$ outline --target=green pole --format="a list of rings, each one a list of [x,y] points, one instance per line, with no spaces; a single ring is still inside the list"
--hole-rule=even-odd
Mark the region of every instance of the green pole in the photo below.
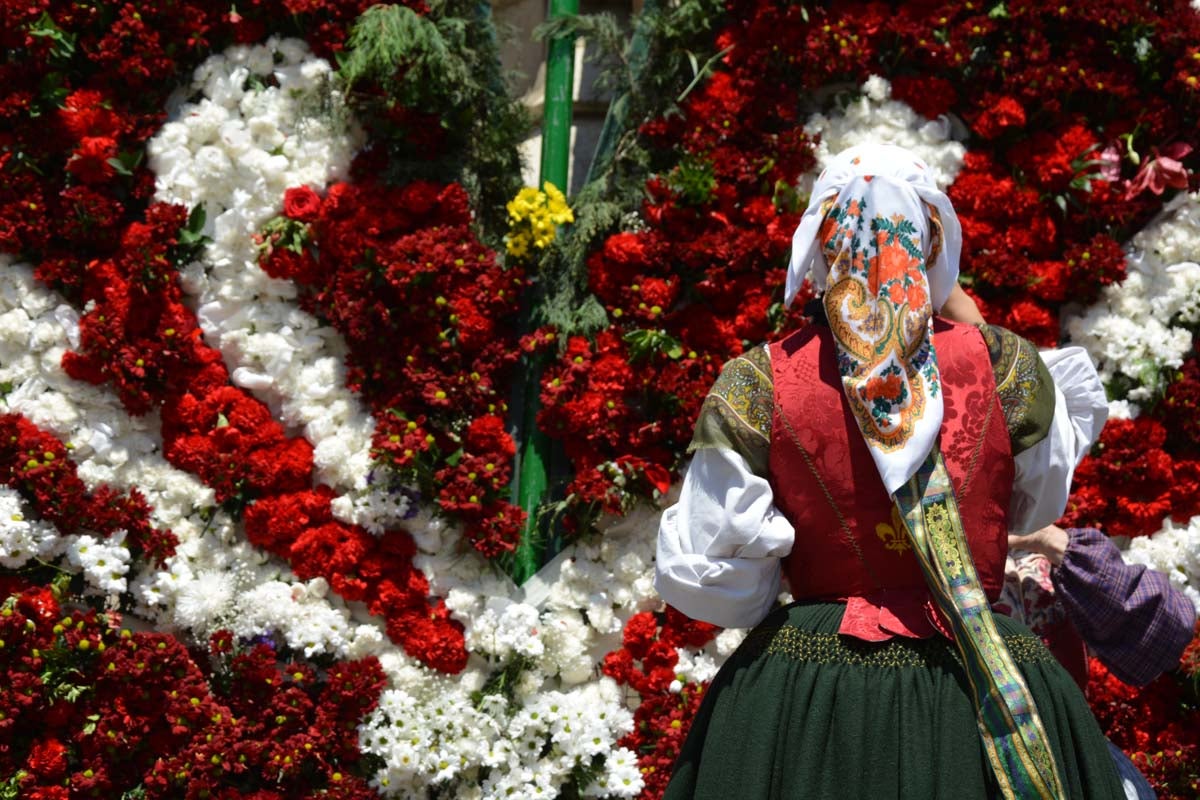
[[[544,537],[538,534],[536,513],[546,494],[552,442],[537,428],[536,417],[540,407],[540,382],[544,364],[535,359],[526,370],[522,429],[525,434],[520,444],[518,475],[518,504],[529,514],[521,541],[516,551],[512,578],[520,585],[540,568],[544,549]],[[542,130],[542,145],[539,184],[551,183],[567,194],[573,100],[574,56],[574,37],[562,36],[550,40],[548,49]],[[549,0],[548,19],[578,14],[578,0]]]
[[[550,182],[565,193],[569,192],[567,187],[570,147],[570,134],[573,108],[574,56],[575,45],[573,37],[563,36],[552,39],[548,46],[543,118],[540,175],[541,182]],[[549,0],[548,20],[578,14],[578,0]]]

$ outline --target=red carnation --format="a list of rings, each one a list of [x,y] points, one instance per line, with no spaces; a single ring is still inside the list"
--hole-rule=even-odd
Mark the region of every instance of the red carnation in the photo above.
[[[958,101],[958,94],[949,80],[935,76],[897,76],[892,81],[892,97],[907,104],[924,117],[934,119],[948,112]]]
[[[1068,270],[1067,265],[1059,261],[1033,262],[1028,279],[1030,292],[1039,299],[1050,302],[1062,302],[1066,299]]]
[[[79,89],[67,95],[59,112],[59,116],[64,126],[77,141],[89,137],[106,137],[115,138],[124,127],[118,114],[112,110],[111,105],[99,92],[87,89]]]
[[[67,749],[58,739],[51,738],[35,743],[31,748],[26,763],[26,768],[33,774],[46,781],[56,781],[62,778],[65,773],[67,764]]]
[[[432,668],[450,674],[457,674],[465,667],[468,659],[462,625],[456,621],[445,618],[445,610],[440,606],[429,612],[411,611],[387,621],[387,633],[392,640],[401,643],[407,653]]]
[[[515,456],[515,446],[512,438],[506,430],[504,420],[496,415],[484,415],[472,421],[467,430],[465,440],[466,450],[473,455],[480,455],[497,454],[507,458]]]
[[[655,616],[649,612],[640,612],[629,619],[625,626],[623,633],[623,644],[633,657],[640,660],[646,656],[658,632],[658,626]]]
[[[304,222],[315,222],[320,215],[322,206],[321,200],[317,193],[307,186],[288,188],[284,196],[284,214],[289,218]]]
[[[989,94],[984,97],[981,112],[972,120],[971,125],[975,133],[985,140],[993,140],[1009,129],[1023,127],[1026,122],[1025,109],[1011,96],[997,96]]]
[[[67,171],[85,183],[98,184],[110,180],[115,174],[115,169],[109,161],[117,156],[117,142],[109,137],[87,137],[82,139],[67,165]]]
[[[287,280],[291,280],[301,284],[314,283],[319,273],[319,266],[315,259],[308,253],[298,253],[288,248],[274,248],[266,259],[260,262],[260,267],[271,277]]]

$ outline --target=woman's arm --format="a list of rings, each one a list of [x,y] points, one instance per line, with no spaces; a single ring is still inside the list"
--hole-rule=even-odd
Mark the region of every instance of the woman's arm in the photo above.
[[[1102,532],[1090,528],[1065,530],[1051,525],[1028,536],[1010,537],[1010,546],[1042,554],[1054,565],[1051,574],[1056,598],[1085,643],[1120,680],[1135,686],[1144,686],[1175,665],[1194,634],[1196,611],[1189,599],[1173,587],[1166,576],[1142,565],[1126,563],[1115,545]]]
[[[973,299],[956,283],[950,293],[946,301],[938,313],[948,319],[962,323],[980,325],[987,324]]]
[[[726,364],[704,402],[689,450],[694,456],[685,478],[678,503],[665,511],[661,519],[657,547],[655,587],[669,604],[691,617],[726,627],[748,627],[759,622],[774,603],[780,588],[780,559],[791,551],[794,533],[791,525],[774,505],[772,488],[766,477],[774,392],[768,351],[757,347]]]

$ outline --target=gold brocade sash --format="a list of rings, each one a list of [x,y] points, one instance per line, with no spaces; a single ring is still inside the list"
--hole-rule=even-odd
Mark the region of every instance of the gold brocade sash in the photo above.
[[[1034,700],[996,627],[967,544],[953,490],[940,450],[935,447],[919,470],[894,496],[927,584],[941,612],[949,622],[971,686],[980,735],[1003,796],[1015,800],[1057,800],[1064,797],[1061,778]]]

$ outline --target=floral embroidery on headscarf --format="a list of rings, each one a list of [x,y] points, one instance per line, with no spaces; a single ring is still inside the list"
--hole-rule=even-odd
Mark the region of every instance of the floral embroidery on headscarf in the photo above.
[[[889,495],[904,485],[935,447],[944,412],[931,329],[933,311],[945,302],[956,281],[962,230],[947,196],[934,184],[919,157],[895,145],[874,144],[852,147],[832,159],[818,178],[808,206],[795,232],[784,300],[790,303],[807,275],[824,295],[825,313],[835,337],[839,370],[846,396]]]
[[[868,218],[865,210],[879,211],[877,193],[871,190],[872,176],[862,176],[862,196],[851,191],[840,203],[826,202],[818,240],[830,273],[824,302],[832,331],[838,344],[839,366],[852,412],[870,446],[888,453],[902,447],[910,440],[916,426],[925,414],[927,397],[937,397],[941,387],[929,331],[932,314],[925,270],[926,257],[919,226],[901,211],[902,203]]]

